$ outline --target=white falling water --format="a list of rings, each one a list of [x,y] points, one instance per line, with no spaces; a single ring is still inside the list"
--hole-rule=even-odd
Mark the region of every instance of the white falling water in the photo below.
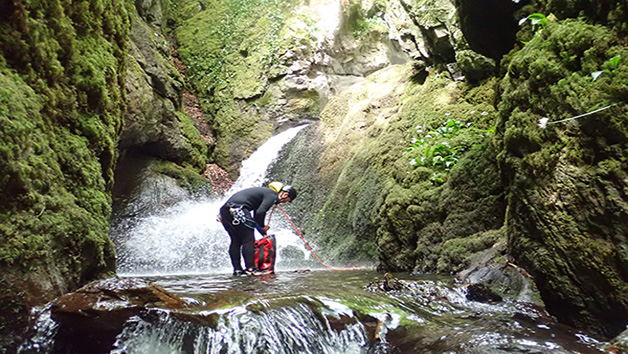
[[[266,170],[277,157],[279,153],[285,144],[292,140],[305,125],[289,129],[271,138],[259,148],[246,160],[242,162],[242,166],[240,170],[240,175],[234,184],[226,194],[225,200],[234,193],[245,188],[262,185],[266,174]]]
[[[123,354],[167,353],[172,354],[195,353],[266,353],[281,354],[296,353],[311,354],[318,353],[339,354],[366,353],[365,349],[368,345],[368,339],[364,327],[357,319],[355,323],[347,323],[343,329],[337,331],[327,324],[327,320],[321,321],[320,316],[328,315],[318,313],[305,304],[296,304],[292,306],[286,306],[276,309],[266,309],[262,311],[250,311],[244,307],[238,307],[211,312],[203,311],[204,316],[211,314],[218,317],[215,328],[178,320],[165,311],[155,311],[150,323],[139,316],[131,317],[122,332],[117,337],[111,354]],[[354,318],[353,312],[349,309],[344,316]],[[345,306],[335,301],[334,305]]]
[[[278,155],[282,147],[296,136],[305,125],[289,129],[271,138],[247,159],[243,164],[239,178],[222,199],[188,200],[177,204],[155,215],[143,215],[133,228],[116,237],[117,241],[118,273],[125,275],[152,274],[219,273],[231,272],[231,266],[228,254],[229,238],[221,223],[216,221],[219,209],[229,196],[241,189],[262,185],[267,168]],[[302,251],[304,255],[308,255],[297,235],[287,229],[272,230],[276,237],[279,250],[276,268],[281,271],[281,248],[292,247]]]

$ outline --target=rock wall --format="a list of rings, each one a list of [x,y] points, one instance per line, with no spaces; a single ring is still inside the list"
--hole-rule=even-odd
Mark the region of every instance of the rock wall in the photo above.
[[[185,68],[177,63],[178,59],[173,38],[169,37],[169,29],[166,22],[169,15],[167,2],[160,0],[136,2],[136,8],[130,11],[132,20],[129,38],[129,46],[126,57],[126,77],[125,86],[127,108],[124,115],[124,127],[120,133],[118,145],[120,157],[115,173],[116,182],[112,191],[114,202],[114,216],[112,220],[112,238],[123,237],[123,231],[119,232],[121,225],[127,225],[138,212],[149,213],[190,197],[195,193],[212,194],[211,184],[200,175],[205,168],[215,141],[213,133],[208,127],[203,115],[194,104],[194,97],[188,90],[185,79]],[[183,101],[184,93],[188,99]]]
[[[492,95],[493,81],[482,87],[473,87],[445,76],[431,75],[422,83],[415,81],[416,70],[409,64],[384,69],[373,74],[363,83],[353,86],[331,100],[322,113],[320,122],[309,127],[286,147],[269,173],[269,178],[288,181],[300,191],[300,197],[288,208],[310,236],[326,248],[326,257],[339,261],[367,256],[378,259],[380,268],[395,271],[451,272],[460,270],[478,253],[505,239],[505,234],[497,231],[502,227],[505,209],[505,193],[500,181],[495,149],[488,131],[473,128],[461,135],[441,138],[467,150],[451,171],[411,165],[411,152],[404,153],[420,130],[430,131],[451,118],[487,127],[496,116],[496,110],[485,100]]]
[[[535,34],[522,49],[509,55],[506,75],[502,81],[502,98],[500,104],[499,138],[501,149],[499,158],[503,179],[510,189],[506,222],[511,252],[514,258],[534,276],[546,304],[560,320],[608,336],[616,335],[626,327],[628,309],[628,255],[625,251],[628,228],[628,181],[627,177],[628,137],[626,127],[626,64],[613,69],[611,75],[594,80],[590,74],[604,67],[608,59],[616,55],[628,59],[628,52],[616,33],[603,26],[588,24],[580,20],[566,19],[549,23]],[[609,109],[582,118],[556,123],[561,119],[575,116],[605,107]],[[544,130],[537,125],[544,116],[550,121]]]
[[[528,283],[521,288],[533,289],[532,278],[541,295],[524,295],[530,302],[544,301],[551,313],[564,322],[601,336],[615,336],[626,326],[626,274],[625,246],[627,198],[626,177],[626,101],[624,28],[620,23],[625,17],[625,3],[570,2],[565,6],[540,1],[527,5],[504,4],[520,18],[543,11],[548,22],[532,28],[529,21],[522,24],[514,42],[510,33],[512,51],[501,61],[501,72],[496,79],[485,80],[489,70],[474,69],[479,77],[467,74],[463,82],[456,69],[468,63],[481,63],[484,59],[464,60],[469,47],[417,45],[417,54],[423,49],[447,48],[444,52],[414,61],[414,68],[399,76],[393,69],[380,70],[331,100],[321,114],[321,120],[289,146],[293,150],[276,164],[270,177],[287,181],[306,192],[290,208],[311,238],[325,246],[326,257],[342,261],[344,255],[365,254],[378,258],[381,269],[401,271],[458,272],[461,279],[473,282],[484,276],[503,290],[515,283]],[[473,123],[476,128],[461,136],[445,135],[449,119]],[[562,123],[551,122],[603,108],[606,110]],[[502,47],[483,54],[497,58],[508,51]],[[481,38],[482,28],[466,28],[476,39]],[[419,6],[412,15],[414,25],[426,20],[418,17]],[[426,132],[443,139],[440,145],[427,138]],[[578,13],[587,14],[588,20],[569,20]],[[538,124],[544,116],[551,121],[544,130]],[[455,161],[455,167],[443,170],[444,161]],[[592,72],[607,70],[595,81]],[[620,55],[619,66],[608,59]],[[496,269],[501,275],[487,277]],[[464,1],[458,6],[469,6],[472,2]],[[307,141],[314,145],[308,152]]]
[[[150,159],[154,178],[169,179],[188,190],[209,189],[207,181],[200,177],[208,157],[211,139],[203,139],[195,122],[186,114],[181,97],[185,83],[173,64],[169,43],[165,39],[165,21],[161,1],[137,1],[138,10],[122,1],[98,1],[69,3],[54,1],[25,4],[4,1],[0,6],[0,134],[3,144],[0,154],[0,190],[3,200],[0,212],[0,284],[3,289],[0,299],[0,342],[3,351],[12,349],[15,334],[25,329],[29,309],[97,278],[114,275],[115,271],[114,245],[109,238],[109,220],[112,210],[112,191],[128,191],[143,172],[123,163],[119,167],[126,168],[124,176],[116,169],[120,153],[124,162],[129,157],[141,167]]]
[[[183,1],[176,6],[176,18],[181,24],[176,31],[176,37],[179,44],[178,50],[188,70],[191,85],[198,96],[203,111],[207,113],[212,127],[216,132],[217,143],[213,156],[216,162],[227,170],[233,177],[237,176],[240,162],[250,154],[281,127],[288,127],[318,114],[319,94],[300,78],[293,80],[281,80],[289,73],[307,73],[308,65],[296,63],[296,58],[301,58],[304,64],[311,55],[311,40],[307,33],[307,26],[300,22],[289,28],[284,26],[293,2],[251,1],[239,1]],[[285,32],[291,33],[288,38]]]
[[[432,65],[448,65],[450,70],[460,76],[464,72],[481,76],[493,70],[494,64],[488,58],[479,69],[470,58],[482,58],[468,50],[464,70],[456,66],[456,50],[468,49],[461,32],[456,29],[453,5],[449,1],[412,3],[395,1],[384,2],[334,1],[329,0],[276,2],[264,0],[252,1],[229,0],[215,1],[188,1],[178,4],[177,11],[181,25],[176,32],[180,53],[189,70],[191,82],[217,135],[217,144],[214,153],[215,161],[235,177],[239,169],[239,163],[258,147],[270,136],[287,127],[318,119],[320,112],[330,98],[372,73],[393,64],[401,64],[414,59],[419,66]],[[422,13],[427,5],[429,17],[414,16],[414,13]],[[440,14],[444,19],[438,20]]]
[[[3,351],[11,348],[14,333],[25,329],[24,322],[30,306],[39,305],[92,279],[113,274],[115,270],[114,246],[108,237],[108,220],[111,210],[110,193],[116,159],[117,136],[122,128],[125,103],[124,78],[130,19],[125,2],[116,0],[85,2],[20,2],[6,1],[0,4],[0,138],[0,193],[3,202],[0,208],[0,284],[3,290],[0,296],[0,329]]]
[[[475,88],[464,83],[463,78],[475,82],[491,74],[495,68],[492,60],[470,50],[459,29],[454,6],[449,2],[356,2],[345,3],[342,31],[338,34],[339,42],[346,38],[361,42],[368,24],[385,23],[389,39],[411,61],[374,72],[333,97],[322,112],[319,123],[308,129],[310,133],[297,138],[292,149],[278,162],[270,173],[271,179],[286,180],[305,191],[304,198],[294,203],[292,209],[308,231],[329,247],[329,257],[336,259],[368,256],[380,259],[380,267],[392,270],[451,271],[458,270],[470,256],[463,252],[477,253],[496,242],[494,234],[483,236],[482,232],[500,228],[503,222],[504,198],[499,182],[496,162],[488,156],[486,165],[468,167],[486,172],[486,179],[476,178],[468,181],[470,173],[452,171],[452,177],[460,186],[452,188],[435,179],[449,178],[449,174],[425,168],[413,168],[402,151],[412,145],[411,139],[417,137],[416,127],[421,126],[424,131],[435,129],[449,119],[479,123],[485,130],[496,115],[490,102],[495,81]],[[455,196],[463,191],[480,199],[467,198],[462,207]],[[442,252],[442,244],[451,239],[459,239],[478,234],[471,242],[450,241]],[[456,138],[470,149],[473,136]],[[477,216],[487,212],[493,214],[494,218],[480,221]],[[483,153],[478,142],[472,159]],[[317,147],[308,152],[307,141]],[[463,219],[470,224],[460,228]],[[446,251],[450,258],[440,257]],[[299,162],[308,167],[298,167]]]
[[[127,109],[125,113],[125,125],[120,135],[119,148],[123,156],[128,152],[134,153],[138,152],[200,170],[205,168],[209,146],[194,127],[194,123],[184,110],[182,99],[185,84],[184,79],[175,67],[171,53],[173,45],[167,40],[166,29],[158,19],[164,16],[160,11],[159,1],[144,1],[137,10],[132,12],[133,23],[131,27],[129,49],[127,53],[127,73],[125,87],[127,95]],[[146,19],[138,14],[145,13]],[[151,25],[147,20],[152,20]]]

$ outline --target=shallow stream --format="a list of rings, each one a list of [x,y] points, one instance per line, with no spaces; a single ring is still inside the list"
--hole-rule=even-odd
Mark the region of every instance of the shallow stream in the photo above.
[[[382,282],[382,275],[372,271],[362,270],[338,272],[321,270],[306,272],[279,271],[276,275],[234,277],[230,275],[187,275],[152,277],[147,279],[197,305],[189,311],[214,318],[211,326],[202,326],[177,320],[166,314],[151,322],[139,318],[121,334],[116,353],[376,353],[599,353],[603,344],[591,338],[556,323],[541,310],[524,305],[504,301],[492,304],[467,301],[465,288],[454,285],[453,279],[396,274],[405,288],[389,292],[374,290]]]
[[[465,287],[456,284],[449,278],[396,274],[395,278],[403,289],[390,291],[377,290],[382,284],[383,275],[366,269],[338,272],[326,270],[302,271],[280,271],[273,275],[253,276],[233,276],[229,274],[195,274],[142,277],[181,297],[189,305],[185,309],[173,310],[153,308],[130,318],[117,338],[110,353],[182,353],[421,353],[601,353],[605,344],[555,322],[541,310],[519,303],[503,301],[488,304],[467,300]],[[44,315],[39,324],[41,331],[22,348],[22,353],[54,353],[69,352],[67,344],[62,351],[55,350],[56,324]]]

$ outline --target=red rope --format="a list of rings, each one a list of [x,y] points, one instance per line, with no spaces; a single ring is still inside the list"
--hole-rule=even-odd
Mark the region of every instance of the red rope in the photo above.
[[[286,213],[284,210],[277,206],[275,206],[271,211],[268,222],[270,225],[270,220],[272,216],[272,214],[275,208],[280,210],[291,224],[306,246],[318,261],[323,266],[335,271],[346,271],[359,269],[361,268],[335,268],[327,265],[322,262],[306,241],[301,233],[291,219]]]

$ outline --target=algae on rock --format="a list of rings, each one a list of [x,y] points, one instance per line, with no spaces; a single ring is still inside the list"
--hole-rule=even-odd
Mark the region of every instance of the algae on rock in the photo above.
[[[92,279],[113,274],[116,266],[113,245],[108,236],[108,220],[111,209],[110,193],[116,159],[116,139],[121,127],[125,101],[123,86],[125,67],[124,59],[130,22],[124,1],[112,0],[74,3],[55,1],[25,3],[3,2],[0,7],[0,139],[3,143],[0,152],[0,192],[3,202],[0,206],[0,271],[4,291],[0,300],[1,332],[7,336],[23,328],[13,324],[26,316],[28,307],[41,304]],[[2,346],[11,344],[11,338],[2,337]]]
[[[190,16],[175,32],[180,46],[179,51],[188,69],[191,82],[200,98],[201,105],[210,118],[210,122],[217,133],[217,143],[213,158],[233,175],[237,175],[238,164],[275,132],[277,124],[273,119],[272,109],[277,109],[277,100],[286,101],[284,97],[269,96],[267,85],[270,80],[278,80],[286,74],[288,59],[279,57],[300,43],[292,43],[300,38],[293,34],[287,41],[283,32],[285,12],[292,6],[292,2],[282,4],[272,1],[252,1],[231,0],[227,1],[207,1],[200,3],[206,9]],[[295,112],[303,114],[311,110],[311,104],[301,104],[303,112]],[[189,5],[185,2],[177,8],[182,11]],[[318,97],[314,96],[312,101],[317,102]]]
[[[192,195],[212,192],[208,181],[201,178],[201,173],[206,167],[213,144],[213,137],[210,130],[201,135],[198,127],[206,124],[202,115],[196,116],[194,121],[186,112],[190,108],[181,100],[186,87],[183,68],[175,68],[173,57],[174,53],[173,45],[168,41],[164,21],[168,14],[161,12],[168,8],[151,2],[142,2],[131,12],[133,23],[131,28],[129,49],[127,57],[127,73],[125,86],[127,93],[127,109],[124,116],[125,125],[120,134],[118,149],[121,156],[116,172],[116,183],[113,190],[115,214],[111,221],[112,230],[111,237],[117,237],[116,229],[125,213],[135,213],[137,208],[145,208],[147,204],[139,202],[139,206],[127,207],[146,192],[143,188],[152,189],[144,181],[147,174],[152,176],[152,182],[157,184],[163,181],[169,185],[171,178],[176,179],[176,184],[188,192],[171,193],[179,197],[179,201]],[[163,205],[159,203],[144,211],[149,212],[174,201],[166,197]]]
[[[618,45],[609,29],[587,24],[579,20],[566,20],[551,23],[520,50],[508,56],[507,72],[502,84],[503,95],[500,104],[499,140],[502,152],[499,157],[503,181],[511,186],[507,200],[509,205],[506,222],[512,256],[534,276],[548,309],[562,321],[602,335],[613,335],[625,328],[628,312],[628,280],[626,276],[628,260],[625,250],[628,232],[627,161],[628,131],[626,127],[626,91],[628,69],[625,65],[617,69],[617,75],[594,80],[590,76],[608,57],[619,54],[628,58],[628,48]],[[549,125],[544,129],[539,128],[538,121],[543,117],[549,117],[553,121],[591,111],[609,104],[615,104],[609,109],[580,119]]]
[[[306,231],[316,235],[316,241],[327,245],[329,258],[339,260],[346,257],[379,257],[381,267],[390,270],[452,271],[461,269],[460,256],[452,254],[453,248],[446,248],[454,259],[446,263],[441,248],[446,241],[465,237],[501,227],[504,213],[503,196],[499,182],[494,148],[487,142],[481,143],[467,137],[476,146],[461,158],[460,165],[452,170],[450,182],[442,187],[429,180],[438,172],[424,167],[414,168],[402,153],[417,125],[435,128],[451,117],[462,118],[488,125],[495,112],[485,99],[492,95],[480,93],[482,89],[492,92],[493,80],[480,88],[468,88],[445,77],[432,76],[422,85],[411,80],[415,72],[410,64],[381,70],[332,99],[321,114],[321,122],[306,129],[305,134],[289,144],[269,173],[271,179],[290,180],[305,195],[294,202],[293,213],[302,220]],[[487,239],[475,251],[490,247],[497,240]],[[314,146],[314,150],[306,153],[305,141]],[[481,217],[486,214],[496,216],[488,219]]]

